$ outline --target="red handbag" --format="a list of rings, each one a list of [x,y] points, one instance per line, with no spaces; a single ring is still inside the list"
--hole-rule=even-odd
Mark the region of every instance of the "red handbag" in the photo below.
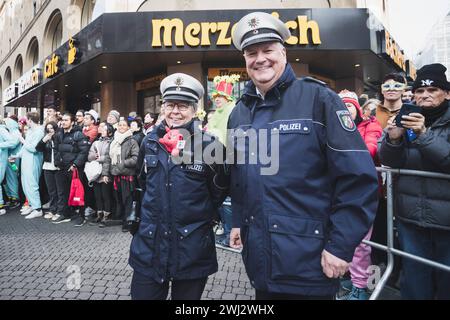
[[[79,178],[78,170],[75,168],[73,171],[70,192],[68,202],[69,207],[70,206],[84,206],[84,189],[81,181]]]

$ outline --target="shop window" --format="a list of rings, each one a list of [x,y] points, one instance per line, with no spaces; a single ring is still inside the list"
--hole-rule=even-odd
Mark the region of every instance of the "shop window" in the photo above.
[[[61,19],[56,26],[56,27],[53,34],[52,41],[52,52],[56,50],[61,44],[62,40],[62,19]]]
[[[25,65],[30,67],[33,66],[37,65],[39,61],[39,45],[38,41],[36,37],[33,37],[30,41],[29,45],[28,46]]]
[[[12,76],[11,72],[11,68],[10,67],[6,67],[8,68],[6,69],[4,78],[5,84],[5,88],[6,88],[11,85]]]
[[[222,76],[236,74],[240,76],[239,82],[236,82],[233,86],[232,96],[237,100],[240,98],[243,93],[246,81],[250,80],[249,79],[247,72],[245,68],[209,68],[208,71],[207,92],[207,96],[205,104],[205,110],[207,111],[215,109],[214,102],[211,97],[212,93],[216,88],[214,81],[213,81],[216,76]]]
[[[154,95],[144,96],[143,99],[143,113],[145,114],[149,112],[152,113],[159,114],[161,110],[161,98],[160,94],[152,94]]]
[[[83,28],[89,24],[92,20],[94,8],[96,4],[96,1],[94,0],[85,0],[83,4],[81,18],[81,28]]]
[[[21,77],[23,73],[23,60],[21,55],[19,55],[16,59],[14,71],[14,79],[17,79]]]
[[[44,35],[45,35],[43,40],[44,42],[44,55],[47,55],[56,50],[62,43],[63,27],[62,14],[57,8],[50,16],[46,25]]]

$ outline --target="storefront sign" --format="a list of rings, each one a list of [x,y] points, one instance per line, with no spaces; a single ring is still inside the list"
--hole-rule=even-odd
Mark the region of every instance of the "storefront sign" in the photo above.
[[[387,30],[384,31],[385,37],[385,54],[386,54],[393,60],[395,64],[401,68],[402,70],[406,72],[406,61],[403,53],[398,45],[391,36]]]
[[[159,74],[161,75],[154,76],[144,80],[140,81],[136,83],[136,91],[140,91],[148,89],[157,88],[158,88],[161,82],[166,76],[166,74]]]
[[[214,77],[218,76],[222,76],[236,74],[240,76],[239,82],[240,81],[246,81],[250,80],[246,69],[244,68],[209,68],[208,71],[208,79],[209,81],[213,81]]]
[[[75,64],[79,62],[81,55],[81,53],[79,49],[78,48],[78,40],[71,37],[69,40],[68,45],[69,45],[68,54],[68,60],[67,60],[69,65]]]
[[[45,60],[44,69],[44,75],[45,79],[54,77],[55,76],[62,72],[61,66],[62,62],[62,60],[60,56],[55,54],[53,54],[51,59],[47,59]]]
[[[36,86],[40,84],[42,80],[41,74],[41,70],[39,66],[36,66],[30,70],[23,75],[17,82],[18,82],[18,87],[19,94],[22,94],[26,92]]]
[[[230,46],[232,42],[231,35],[235,26],[228,21],[222,22],[193,22],[187,25],[180,18],[164,19],[152,19],[152,47],[156,48],[173,46],[172,33],[175,35],[174,42],[175,46],[180,47],[187,45],[191,47],[196,47],[200,46],[204,47],[211,46],[211,34],[217,34],[215,46]],[[312,44],[317,45],[321,44],[320,31],[318,23],[313,20],[308,20],[308,16],[299,15],[295,20],[286,22],[286,25],[289,29],[298,31],[298,36],[292,35],[286,42],[291,45],[305,45]],[[279,17],[278,12],[273,12],[272,15]],[[308,36],[308,31],[311,31],[311,40]]]
[[[14,83],[12,85],[5,89],[3,95],[5,103],[6,102],[8,102],[16,98],[17,96],[17,85],[18,84]]]

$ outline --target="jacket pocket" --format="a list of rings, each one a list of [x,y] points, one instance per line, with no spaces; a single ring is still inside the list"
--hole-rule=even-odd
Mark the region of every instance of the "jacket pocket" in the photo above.
[[[310,280],[323,278],[323,274],[321,264],[321,253],[324,247],[324,229],[321,221],[278,215],[269,216],[269,229],[271,248],[271,279],[276,280],[301,279],[306,279]]]
[[[146,226],[141,225],[138,232],[137,236],[133,237],[131,248],[131,254],[145,266],[152,266],[153,264],[152,259],[153,261],[155,251],[156,251],[155,244],[156,228],[157,224],[150,224]]]
[[[148,169],[152,169],[156,168],[158,163],[158,159],[156,155],[146,155],[145,158],[145,162],[146,166]]]
[[[213,231],[209,221],[202,221],[177,228],[178,242],[178,271],[184,272],[194,267],[201,267],[206,265],[216,259]]]

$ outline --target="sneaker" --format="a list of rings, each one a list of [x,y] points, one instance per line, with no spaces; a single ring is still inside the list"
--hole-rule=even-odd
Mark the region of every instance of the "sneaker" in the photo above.
[[[57,220],[60,216],[59,214],[57,214],[53,215],[54,216],[50,219],[53,221]]]
[[[6,210],[4,209],[0,209],[0,216],[6,214]]]
[[[351,291],[339,297],[336,297],[336,300],[369,300],[371,294],[370,293],[367,288],[358,288],[354,286],[353,285]]]
[[[81,227],[86,223],[86,219],[83,217],[77,217],[75,220],[74,228],[75,227]]]
[[[17,209],[21,204],[19,200],[14,198],[11,198],[11,199],[7,205],[10,210]]]
[[[215,233],[217,235],[223,235],[224,233],[224,229],[221,224],[216,230]]]
[[[43,216],[42,210],[33,210],[30,214],[25,217],[25,219],[32,219],[38,217],[42,217],[42,214]]]
[[[95,210],[90,207],[86,207],[84,210],[84,214],[87,219],[90,216],[94,215],[96,212]]]
[[[55,215],[51,212],[47,212],[44,216],[45,219],[52,219],[54,216]]]
[[[58,217],[58,218],[54,220],[52,219],[53,220],[52,223],[57,224],[69,222],[71,221],[71,219],[67,217],[61,216]]]
[[[20,214],[23,215],[29,215],[33,210],[33,208],[29,207],[28,207],[22,211],[21,212]]]

